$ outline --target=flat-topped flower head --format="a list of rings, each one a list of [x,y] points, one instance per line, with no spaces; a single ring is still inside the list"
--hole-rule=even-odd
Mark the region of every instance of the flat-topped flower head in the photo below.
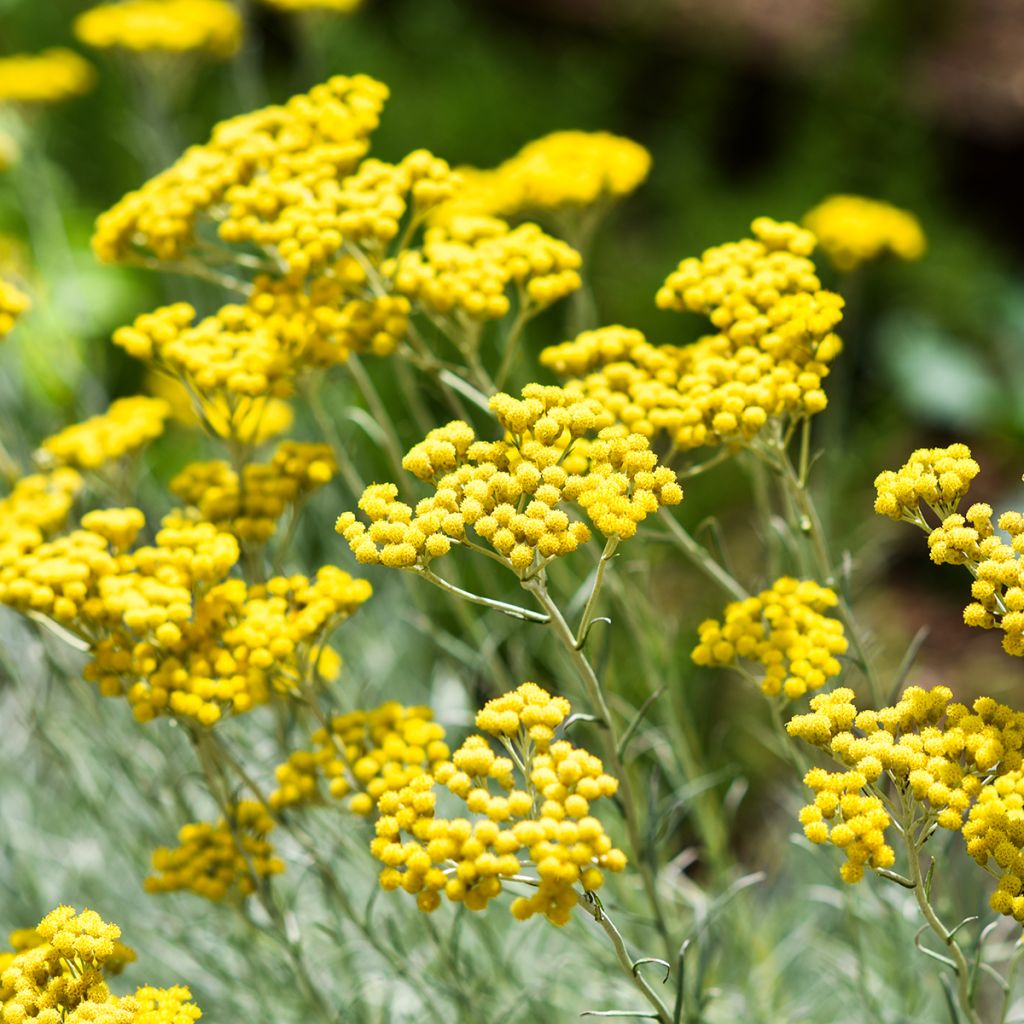
[[[236,8],[225,0],[120,0],[116,3],[104,3],[85,11],[75,19],[74,30],[78,39],[87,45],[99,49],[116,49],[133,53],[190,54],[198,53],[217,59],[228,59],[238,51],[242,36],[242,20]]]
[[[865,263],[889,254],[906,261],[916,261],[924,255],[926,240],[920,222],[912,213],[884,202],[856,195],[835,195],[828,198],[805,214],[801,223],[816,236],[819,246],[839,271],[851,271]]]
[[[6,103],[30,106],[56,104],[86,93],[92,88],[95,80],[95,73],[91,65],[74,51],[62,48],[52,48],[37,54],[19,54],[0,58],[0,106]]]
[[[917,523],[921,520],[921,505],[926,506],[942,519],[956,512],[960,501],[967,495],[971,482],[980,471],[978,464],[972,457],[970,449],[965,444],[957,443],[944,448],[924,448],[915,450],[904,465],[898,471],[884,471],[874,480],[877,493],[875,512],[893,519]]]
[[[659,463],[646,438],[636,435],[607,437],[599,429],[606,420],[597,404],[579,400],[561,388],[532,384],[523,389],[520,399],[501,392],[490,400],[491,409],[505,436],[495,441],[478,440],[471,426],[459,420],[432,431],[406,455],[402,466],[434,490],[414,507],[398,500],[398,486],[388,483],[370,485],[358,505],[369,521],[369,526],[348,512],[339,517],[337,527],[360,562],[407,569],[423,567],[476,535],[523,577],[547,560],[572,553],[591,536],[589,527],[574,515],[582,510],[603,536],[625,539],[635,534],[638,524],[661,506],[679,503],[683,495],[673,472]]]
[[[838,657],[846,652],[848,645],[841,622],[825,613],[839,603],[835,592],[812,581],[782,577],[769,588],[754,596],[727,605],[723,621],[707,620],[699,626],[699,643],[691,655],[695,664],[714,667],[726,667],[752,663],[758,666],[759,682],[764,693],[771,697],[782,695],[789,700],[820,688],[842,671]]]
[[[442,897],[478,912],[501,894],[503,881],[532,876],[537,886],[532,896],[515,898],[509,910],[520,921],[540,913],[557,926],[566,924],[583,891],[594,891],[603,884],[604,871],[621,871],[626,865],[625,855],[613,846],[600,820],[592,814],[592,804],[617,792],[618,781],[605,773],[599,758],[563,739],[553,740],[553,732],[571,710],[566,700],[553,696],[531,682],[486,705],[478,717],[478,726],[498,739],[508,756],[495,751],[484,735],[470,735],[451,757],[381,795],[371,853],[384,865],[379,882],[385,890],[401,889],[416,895],[419,908],[427,913],[439,907]],[[465,805],[465,816],[443,819],[437,813],[439,787]]]

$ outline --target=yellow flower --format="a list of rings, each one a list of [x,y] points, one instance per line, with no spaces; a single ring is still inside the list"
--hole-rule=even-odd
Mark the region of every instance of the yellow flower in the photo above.
[[[93,86],[95,74],[91,65],[71,49],[53,48],[36,55],[21,54],[0,58],[0,103],[33,104],[49,104],[58,103],[88,92]]]
[[[74,21],[74,33],[81,42],[98,49],[116,48],[136,52],[184,53],[201,52],[217,59],[228,59],[238,51],[242,36],[242,21],[235,7],[224,0],[122,0],[116,3],[101,4],[79,15]]]
[[[541,913],[558,926],[566,924],[583,890],[592,891],[603,885],[603,871],[621,871],[626,865],[625,855],[613,846],[600,820],[591,813],[595,801],[616,794],[618,781],[605,773],[600,759],[563,739],[553,740],[553,731],[570,712],[568,702],[529,682],[482,709],[477,725],[496,738],[510,756],[497,755],[484,735],[471,735],[451,757],[412,777],[399,788],[389,788],[380,795],[371,853],[384,865],[379,882],[386,891],[401,888],[417,897],[418,908],[429,913],[438,907],[443,896],[474,911],[483,909],[502,892],[502,881],[527,875],[537,883],[532,896],[515,898],[509,910],[519,921]],[[467,816],[445,819],[435,814],[439,784],[465,804]]]
[[[917,449],[898,471],[885,471],[875,479],[876,494],[875,512],[893,519],[917,523],[922,518],[921,505],[926,505],[943,519],[955,512],[961,499],[966,496],[971,482],[980,470],[968,447],[962,444],[954,444],[944,448]]]
[[[841,665],[838,659],[847,649],[842,622],[823,614],[839,602],[834,592],[810,580],[802,581],[784,576],[758,595],[727,605],[723,621],[707,620],[699,626],[699,643],[692,653],[693,661],[700,665],[719,667],[732,666],[744,661],[758,663],[764,672],[760,685],[766,695],[794,699],[840,675]]]
[[[29,297],[12,283],[0,278],[0,341],[12,331],[17,320],[30,308],[31,304]]]
[[[803,225],[815,234],[821,248],[839,271],[852,271],[862,264],[890,253],[903,260],[912,261],[922,258],[926,247],[926,240],[919,221],[913,214],[886,203],[854,195],[836,195],[828,198],[804,215]]]

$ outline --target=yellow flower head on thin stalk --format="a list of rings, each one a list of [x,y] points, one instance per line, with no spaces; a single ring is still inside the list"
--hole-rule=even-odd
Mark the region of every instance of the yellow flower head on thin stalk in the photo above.
[[[11,539],[0,546],[0,602],[24,613],[48,616],[85,641],[93,657],[85,672],[105,696],[126,697],[139,721],[148,721],[159,715],[174,715],[209,727],[225,713],[242,713],[296,687],[315,670],[327,635],[356,611],[372,592],[369,583],[328,565],[314,576],[276,577],[253,587],[229,574],[239,558],[239,544],[233,535],[178,511],[165,517],[152,545],[132,546],[145,521],[139,509],[103,509],[87,513],[76,531],[47,540],[45,527],[56,523],[14,519],[20,503],[47,493],[41,481],[1,512],[0,531],[10,529]],[[60,523],[66,516],[65,501],[52,501],[51,520]]]
[[[567,296],[580,287],[581,256],[567,244],[546,234],[535,224],[526,223],[512,229],[503,221],[492,217],[459,216],[442,225],[428,228],[421,248],[401,252],[394,273],[395,289],[438,315],[460,318],[471,323],[503,318],[511,310],[510,290],[514,290],[521,306],[534,313]]]
[[[907,462],[897,471],[884,471],[874,480],[877,493],[874,511],[891,519],[919,523],[923,518],[921,505],[928,506],[941,520],[955,513],[960,502],[967,495],[972,480],[981,471],[966,445],[957,443],[944,448],[919,449],[913,452]]]
[[[836,268],[841,271],[852,271],[864,263],[875,260],[889,253],[904,261],[916,261],[924,255],[926,239],[919,221],[913,214],[887,203],[855,195],[836,195],[828,198],[803,216],[803,225],[815,234],[821,248]]]
[[[128,960],[135,960],[134,953],[118,941],[121,929],[104,921],[92,909],[78,913],[70,906],[60,906],[46,916],[36,928],[13,934],[14,954],[0,954],[0,1019],[6,1024],[24,1024],[30,1020],[42,1024],[185,1024],[202,1016],[187,988],[179,986],[166,990],[144,987],[131,996],[112,995],[105,978],[120,971]]]
[[[236,471],[223,461],[191,463],[169,483],[171,492],[188,505],[195,507],[202,518],[235,535],[241,541],[263,543],[273,534],[280,519],[290,507],[294,511],[316,490],[330,481],[338,470],[330,445],[288,441],[279,444],[269,463],[249,462],[243,467],[241,485]]]
[[[582,890],[593,891],[602,885],[605,871],[621,871],[626,865],[625,855],[613,846],[600,820],[592,814],[592,804],[617,792],[618,781],[605,773],[600,759],[566,740],[552,737],[571,711],[568,702],[528,682],[513,692],[486,704],[476,720],[482,734],[471,735],[448,760],[411,779],[405,787],[382,793],[371,852],[384,866],[379,879],[383,888],[416,894],[419,908],[429,913],[439,906],[442,896],[471,910],[482,910],[501,893],[505,881],[527,878],[533,882],[533,894],[514,899],[510,911],[519,921],[541,913],[557,926],[566,924]],[[464,808],[463,816],[445,819],[437,814],[438,791],[454,796]],[[503,753],[496,753],[491,741],[496,741]]]
[[[957,511],[979,469],[966,445],[954,444],[947,448],[917,450],[900,470],[881,473],[875,481],[878,494],[874,509],[881,514],[917,525],[928,532],[929,557],[937,564],[963,565],[971,572],[971,602],[964,608],[964,622],[970,626],[1003,631],[1002,647],[1010,656],[1024,656],[1024,514],[1014,510],[1003,512],[993,524],[994,509],[986,503],[973,503],[963,515]],[[925,516],[925,507],[940,519],[937,527]]]
[[[0,58],[0,104],[48,105],[62,102],[88,92],[94,84],[95,73],[91,65],[79,55],[68,49],[53,48],[36,55],[21,54]]]
[[[51,464],[71,466],[84,470],[95,470],[106,464],[135,453],[162,434],[171,409],[164,400],[143,396],[135,396],[114,401],[106,412],[69,427],[43,441],[39,449],[45,461]]]
[[[294,410],[288,401],[271,397],[254,397],[248,400],[240,399],[232,405],[225,396],[213,396],[202,406],[203,420],[198,417],[195,404],[186,387],[176,378],[155,370],[146,376],[146,390],[169,404],[171,417],[174,421],[190,428],[205,426],[220,440],[235,439],[246,446],[258,446],[288,431],[294,424]]]
[[[95,254],[104,262],[128,261],[140,254],[178,261],[195,246],[197,225],[202,218],[213,220],[225,244],[254,244],[263,249],[272,263],[284,266],[293,277],[304,277],[312,267],[328,265],[343,241],[335,224],[342,179],[353,172],[368,149],[368,138],[377,125],[388,88],[367,76],[337,76],[280,106],[271,106],[217,124],[207,144],[190,147],[176,163],[124,198],[98,219],[93,240]]]
[[[74,29],[76,37],[86,45],[99,49],[118,49],[130,52],[171,54],[198,53],[224,60],[234,56],[242,43],[242,20],[236,8],[225,0],[121,0],[116,3],[99,4],[75,18]]]
[[[647,515],[683,499],[674,472],[660,465],[643,436],[587,438],[602,424],[601,412],[593,403],[576,401],[562,389],[532,384],[523,389],[521,400],[500,392],[491,399],[491,410],[506,436],[496,441],[478,440],[469,424],[457,420],[433,431],[410,450],[403,461],[404,468],[433,488],[433,493],[413,507],[398,500],[395,484],[371,484],[360,498],[359,507],[369,520],[368,526],[349,512],[338,518],[337,527],[360,562],[398,568],[425,567],[474,533],[523,578],[547,560],[571,553],[590,538],[590,528],[570,513],[582,510],[604,537],[630,538]],[[583,453],[575,466],[572,461],[576,447]]]
[[[822,289],[809,256],[814,246],[814,236],[795,225],[759,218],[752,224],[754,238],[710,248],[701,257],[683,260],[656,295],[658,307],[706,315],[718,332],[685,346],[653,345],[638,331],[616,325],[582,333],[576,339],[545,349],[540,361],[567,380],[565,386],[573,394],[594,399],[611,414],[620,429],[653,437],[664,432],[675,447],[686,449],[718,444],[742,444],[753,440],[770,419],[799,419],[821,412],[828,403],[822,385],[842,345],[834,331],[842,316],[842,298]]]
[[[468,214],[514,218],[547,214],[578,215],[588,208],[611,203],[633,192],[647,177],[651,161],[646,149],[633,141],[605,132],[559,131],[530,142],[511,158],[492,170],[459,169],[465,183],[451,202],[440,210],[439,223],[461,214]]]
[[[907,688],[894,706],[859,712],[852,691],[844,687],[811,699],[810,713],[794,716],[787,725],[788,733],[828,753],[842,767],[839,773],[813,768],[804,781],[816,792],[815,801],[800,813],[807,837],[817,843],[832,842],[848,855],[842,875],[847,882],[859,882],[866,866],[885,867],[892,865],[892,851],[884,837],[890,820],[881,800],[886,779],[890,779],[940,826],[956,832],[962,827],[970,845],[972,825],[963,826],[964,817],[993,774],[1018,773],[1024,761],[1024,715],[986,697],[976,699],[971,708],[953,701],[950,689],[940,686],[927,691],[918,687]]]
[[[335,716],[330,720],[330,731],[323,727],[312,734],[313,748],[295,751],[275,772],[279,787],[268,797],[271,807],[288,807],[322,802],[324,783],[331,798],[346,801],[347,810],[364,816],[372,814],[384,792],[400,790],[421,774],[432,772],[436,766],[451,757],[443,726],[433,721],[430,708],[403,705],[391,701],[369,711],[357,711]]]
[[[725,667],[754,662],[763,674],[759,684],[766,695],[794,699],[819,688],[842,672],[838,657],[846,652],[848,646],[841,621],[824,614],[838,603],[837,596],[832,590],[809,580],[803,581],[784,576],[758,595],[727,605],[723,621],[707,620],[699,626],[699,643],[691,655],[697,665]]]
[[[0,277],[0,341],[7,336],[13,329],[17,320],[28,311],[31,305],[30,297],[12,283]]]
[[[203,822],[188,823],[180,828],[177,848],[161,847],[154,851],[151,862],[156,873],[145,880],[146,891],[153,893],[187,890],[212,901],[221,901],[230,895],[245,897],[255,892],[262,878],[282,873],[285,867],[267,837],[277,824],[263,805],[256,801],[244,800],[230,808],[230,819],[222,817],[214,824]]]

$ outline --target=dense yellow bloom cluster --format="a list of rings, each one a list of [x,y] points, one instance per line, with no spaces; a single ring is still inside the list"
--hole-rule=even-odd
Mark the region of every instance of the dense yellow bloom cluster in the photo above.
[[[39,522],[11,528],[14,539],[0,547],[0,602],[18,610],[51,617],[87,642],[94,658],[85,671],[106,696],[126,696],[137,718],[143,721],[168,713],[211,726],[225,711],[244,712],[269,700],[274,691],[291,689],[313,669],[329,631],[353,614],[372,592],[369,583],[328,565],[312,579],[303,576],[275,577],[261,586],[228,575],[240,556],[237,539],[208,522],[197,521],[178,511],[166,516],[153,544],[129,549],[145,522],[141,511],[129,508],[96,510],[83,517],[80,529],[48,541]],[[57,500],[52,515],[64,519],[63,501]],[[43,491],[42,481],[31,490]]]
[[[361,6],[362,0],[264,0],[268,5],[287,11],[321,11],[345,14],[353,12]]]
[[[98,49],[120,48],[127,51],[147,53],[156,52],[173,54],[202,52],[217,59],[228,59],[238,51],[242,36],[242,20],[236,8],[225,0],[121,0],[115,3],[104,3],[88,10],[74,20],[74,33],[81,42]]]
[[[421,774],[431,772],[450,756],[443,726],[433,721],[430,708],[404,705],[391,701],[369,711],[360,710],[332,717],[329,730],[322,728],[312,734],[313,750],[297,750],[275,770],[278,786],[268,799],[272,808],[303,805],[322,801],[321,779],[325,781],[331,798],[346,799],[348,809],[356,814],[370,815],[385,792],[400,790]]]
[[[600,411],[593,403],[576,401],[562,389],[532,384],[523,389],[521,400],[502,392],[492,397],[489,406],[508,439],[481,442],[469,425],[459,420],[432,431],[407,453],[402,466],[435,489],[414,508],[398,500],[395,484],[373,484],[363,493],[358,506],[370,520],[369,528],[348,512],[339,517],[337,527],[360,562],[398,568],[422,566],[448,553],[452,544],[467,541],[467,526],[524,577],[546,560],[573,552],[591,536],[587,525],[572,518],[563,506],[581,508],[604,537],[631,538],[640,522],[663,505],[677,504],[683,497],[674,473],[661,465],[642,436],[586,438],[601,422]],[[577,447],[581,455],[578,467],[568,463]]]
[[[21,553],[37,547],[49,536],[64,526],[75,498],[84,483],[75,469],[59,468],[50,473],[33,474],[17,480],[11,493],[0,500],[0,570]]]
[[[189,464],[170,482],[170,490],[185,503],[196,508],[202,518],[248,542],[263,543],[273,534],[279,520],[289,508],[295,510],[317,489],[330,481],[338,470],[331,447],[327,444],[287,441],[279,444],[269,463],[249,462],[242,468],[242,479],[224,460]]]
[[[420,909],[430,912],[438,906],[442,895],[473,910],[481,910],[502,891],[502,881],[528,877],[537,885],[533,896],[516,898],[510,910],[520,921],[541,913],[558,926],[566,923],[578,898],[577,884],[592,892],[603,883],[603,870],[619,871],[626,865],[625,855],[613,846],[600,821],[590,813],[592,802],[616,793],[619,782],[604,772],[600,759],[565,740],[552,741],[554,731],[570,713],[569,703],[528,682],[511,693],[488,703],[477,717],[477,728],[500,741],[512,757],[496,755],[485,735],[471,735],[449,760],[411,779],[405,787],[383,793],[378,802],[379,816],[370,852],[385,865],[380,877],[382,888],[416,893]],[[435,815],[438,784],[463,801],[474,817],[442,818]],[[517,780],[517,763],[523,778]],[[526,875],[532,866],[536,876]]]
[[[146,390],[169,404],[171,419],[190,428],[205,426],[218,439],[237,439],[242,445],[258,446],[290,429],[294,422],[294,410],[288,401],[267,396],[229,400],[226,394],[211,394],[202,407],[202,421],[197,414],[196,406],[185,385],[179,379],[153,369],[147,376]]]
[[[28,296],[12,283],[0,277],[0,341],[10,332],[18,319],[29,309],[31,304]]]
[[[19,54],[0,58],[0,103],[31,104],[48,104],[61,102],[89,91],[96,78],[91,64],[69,49],[53,48],[36,55]]]
[[[919,221],[913,214],[887,203],[855,195],[836,195],[828,198],[804,215],[803,224],[817,237],[820,247],[839,271],[852,271],[862,264],[890,252],[902,260],[913,261],[921,258],[925,251],[926,239]]]
[[[742,443],[755,437],[770,418],[787,416],[797,418],[819,413],[828,403],[821,384],[842,345],[834,330],[841,318],[842,298],[822,289],[808,255],[814,247],[814,236],[794,225],[760,218],[753,223],[754,238],[711,248],[702,257],[683,260],[657,295],[659,307],[706,314],[719,332],[685,346],[653,345],[638,331],[616,325],[582,333],[576,339],[545,349],[540,361],[565,379],[569,392],[598,401],[624,430],[651,436],[664,432],[675,446],[684,449],[715,444]]]
[[[95,911],[86,910],[79,914],[70,906],[60,906],[45,916],[36,929],[13,935],[14,955],[0,957],[0,1020],[5,1024],[183,1024],[201,1017],[187,988],[179,986],[166,990],[144,987],[131,996],[117,997],[110,992],[105,976],[117,973],[134,954],[119,942],[120,928],[103,921]]]
[[[963,828],[968,853],[983,867],[994,861],[1000,882],[990,898],[990,906],[995,912],[1011,916],[1024,924],[1024,772],[1017,769],[1004,772],[982,788]]]
[[[283,873],[284,865],[267,838],[276,823],[265,807],[257,801],[244,800],[230,808],[230,818],[221,817],[216,824],[205,822],[188,823],[181,828],[178,835],[179,846],[173,848],[161,847],[153,852],[152,865],[157,874],[145,878],[145,889],[151,893],[187,890],[214,901],[220,901],[231,893],[247,896],[255,892],[261,878]]]
[[[762,689],[769,697],[782,694],[791,700],[823,686],[827,680],[839,675],[841,667],[838,657],[848,649],[842,623],[824,613],[837,604],[836,593],[812,581],[783,577],[758,595],[726,605],[723,622],[708,619],[699,626],[699,643],[692,653],[693,661],[700,665],[722,667],[735,665],[740,661],[759,663],[763,670]]]
[[[877,495],[874,507],[876,512],[895,520],[902,520],[921,525],[924,521],[921,509],[922,502],[943,519],[955,512],[961,499],[967,494],[971,482],[980,470],[968,447],[960,443],[943,448],[917,449],[898,471],[883,471],[875,480]]]
[[[459,169],[466,182],[452,202],[441,210],[442,218],[468,213],[510,218],[548,213],[578,213],[584,208],[612,202],[634,191],[647,177],[651,161],[646,149],[633,141],[605,132],[559,131],[528,143],[514,156],[492,170]]]
[[[874,787],[887,777],[923,806],[940,826],[955,831],[961,828],[964,816],[992,773],[1018,773],[1024,761],[1024,715],[986,697],[975,699],[972,708],[953,702],[950,689],[940,686],[929,691],[910,686],[894,706],[857,712],[852,691],[844,687],[812,699],[810,713],[793,717],[787,726],[789,733],[827,752],[846,769],[836,774],[813,768],[805,780],[817,793],[815,802],[801,813],[807,836],[815,842],[830,841],[845,850],[849,859],[842,875],[852,883],[862,878],[864,866],[885,867],[892,863],[891,852],[884,842],[884,832],[889,822]],[[841,819],[830,830],[824,824],[839,813]]]
[[[221,238],[228,243],[251,242],[269,249],[293,275],[304,276],[314,263],[324,264],[342,242],[340,235],[326,240],[319,219],[324,214],[332,227],[342,178],[353,171],[368,149],[368,136],[376,126],[388,89],[367,76],[337,76],[280,106],[267,107],[217,124],[208,143],[188,149],[174,165],[125,197],[98,220],[92,245],[102,262],[123,262],[139,251],[172,260],[181,258],[194,242],[197,223],[201,215],[216,221]]]
[[[501,219],[478,216],[460,216],[426,231],[422,247],[401,252],[394,277],[396,289],[440,315],[460,315],[479,321],[504,317],[510,310],[509,288],[515,288],[521,304],[534,313],[580,288],[581,256],[569,245],[544,233],[536,224],[524,224],[512,229]]]
[[[956,511],[980,468],[965,444],[956,444],[943,448],[917,450],[899,471],[884,471],[875,481],[878,493],[875,510],[893,519],[910,522],[927,531],[930,557],[937,564],[965,565],[973,578],[971,592],[973,599],[964,610],[964,622],[970,626],[1003,631],[1002,648],[1012,656],[1024,656],[1024,514],[1014,510],[1003,512],[993,526],[993,509],[986,503],[973,503],[963,515]],[[933,526],[923,514],[922,503],[940,518],[939,526]],[[996,528],[1010,538],[1008,543]]]
[[[135,396],[114,401],[106,412],[69,427],[43,441],[40,448],[48,463],[75,467],[85,470],[92,470],[136,452],[162,434],[171,409],[164,400],[145,396]]]

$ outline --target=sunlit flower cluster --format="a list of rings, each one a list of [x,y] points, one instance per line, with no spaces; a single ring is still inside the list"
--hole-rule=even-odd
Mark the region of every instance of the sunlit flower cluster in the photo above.
[[[640,522],[663,505],[677,504],[683,497],[674,473],[661,465],[642,436],[587,439],[602,420],[594,403],[576,401],[562,389],[532,384],[523,389],[521,400],[500,392],[491,399],[491,410],[507,437],[496,441],[477,440],[471,426],[458,420],[435,430],[409,451],[402,463],[405,469],[434,487],[434,493],[413,507],[399,500],[395,484],[375,484],[366,489],[358,505],[371,522],[368,527],[349,512],[340,516],[337,525],[360,562],[412,569],[448,553],[453,543],[470,543],[468,527],[523,577],[546,560],[573,552],[591,536],[586,524],[569,516],[574,506],[582,510],[605,537],[631,538]],[[577,466],[569,462],[577,445],[582,453]]]
[[[998,885],[989,900],[992,911],[1010,916],[1024,924],[1024,772],[1017,769],[1004,772],[982,788],[962,829],[968,852],[981,866],[989,866],[999,877]]]
[[[74,23],[75,34],[81,42],[98,49],[114,48],[141,53],[202,53],[217,59],[228,59],[239,49],[242,36],[242,21],[237,9],[225,0],[121,0],[115,3],[104,3],[90,9],[77,17]]]
[[[633,141],[605,132],[559,131],[530,142],[514,156],[492,170],[459,169],[465,183],[452,202],[441,210],[443,219],[462,214],[488,215],[506,218],[547,214],[579,214],[583,209],[612,202],[634,191],[647,177],[651,161],[646,149]]]
[[[860,880],[865,866],[886,867],[892,863],[892,851],[883,840],[889,817],[879,800],[886,777],[894,780],[907,797],[918,801],[940,826],[956,831],[992,773],[1018,773],[1024,760],[1024,715],[984,696],[974,701],[972,708],[953,702],[950,689],[940,686],[929,690],[910,686],[895,705],[877,711],[856,709],[853,691],[843,688],[812,698],[810,713],[794,716],[786,726],[790,734],[828,752],[844,769],[838,773],[813,768],[805,780],[818,796],[800,815],[807,835],[813,842],[832,842],[848,854],[842,877],[850,883]],[[965,839],[973,838],[965,826]]]
[[[503,882],[526,878],[535,891],[512,901],[511,912],[520,921],[541,913],[558,926],[566,923],[579,897],[578,885],[590,892],[602,886],[604,870],[619,871],[626,865],[625,854],[614,848],[599,819],[590,814],[592,802],[615,794],[618,786],[597,757],[563,739],[553,740],[554,732],[570,713],[568,702],[530,682],[486,705],[477,718],[477,728],[498,740],[510,756],[497,755],[485,735],[471,735],[448,760],[413,778],[402,789],[386,791],[378,801],[379,816],[370,850],[385,866],[379,879],[383,888],[416,894],[420,909],[430,912],[440,904],[442,895],[473,910],[482,910],[502,892]],[[470,817],[443,818],[436,814],[439,786],[462,801]]]
[[[913,452],[907,462],[897,471],[884,471],[875,478],[876,491],[875,512],[895,520],[902,520],[920,525],[924,523],[921,505],[925,505],[943,520],[956,511],[960,501],[966,496],[972,480],[981,471],[966,445],[957,443],[944,448],[919,449]]]
[[[142,722],[167,713],[210,726],[226,711],[241,713],[268,701],[274,692],[295,689],[316,663],[329,633],[371,596],[370,584],[331,566],[324,566],[312,580],[304,576],[276,577],[255,586],[228,575],[240,556],[235,536],[178,512],[166,516],[153,544],[129,549],[145,522],[138,509],[105,509],[86,513],[78,530],[40,543],[42,531],[29,525],[0,565],[0,602],[26,613],[48,616],[85,641],[94,657],[85,672],[106,696],[125,696]]]
[[[926,248],[926,239],[919,221],[913,214],[887,203],[855,195],[836,195],[828,198],[804,215],[803,225],[814,233],[822,250],[839,271],[851,271],[863,264],[890,253],[903,260],[911,261],[920,259]]]
[[[374,709],[337,715],[330,720],[330,729],[322,728],[312,734],[313,748],[296,750],[275,771],[279,787],[268,797],[271,807],[284,807],[323,802],[325,788],[332,799],[345,800],[348,810],[361,815],[371,815],[384,792],[400,790],[418,776],[431,771],[450,756],[443,726],[433,721],[429,708],[390,701]]]
[[[257,801],[244,800],[229,808],[229,817],[222,817],[214,824],[203,822],[188,823],[179,830],[177,847],[160,847],[153,852],[152,863],[155,874],[145,878],[145,889],[151,893],[187,890],[213,901],[223,900],[230,894],[251,895],[258,887],[260,879],[282,873],[285,867],[267,837],[277,824],[265,807]]]
[[[164,400],[143,396],[135,396],[114,401],[106,412],[68,427],[43,441],[39,449],[47,463],[70,466],[85,470],[94,470],[106,464],[135,453],[163,433],[165,422],[170,414],[170,408]]]
[[[821,411],[828,403],[821,385],[842,345],[834,330],[842,316],[842,298],[822,289],[808,256],[815,244],[812,234],[793,225],[760,218],[753,223],[754,238],[709,249],[701,258],[684,259],[657,294],[658,307],[705,314],[719,331],[686,346],[651,345],[640,332],[617,325],[583,333],[577,339],[545,349],[540,360],[565,379],[570,392],[597,400],[623,428],[651,437],[664,431],[675,446],[684,449],[706,445],[747,442],[773,417],[803,418]]]
[[[838,598],[833,591],[810,580],[800,581],[784,576],[758,595],[726,605],[724,621],[707,620],[699,626],[699,643],[692,653],[693,661],[700,665],[722,667],[754,663],[761,688],[769,696],[783,695],[792,700],[820,687],[840,674],[841,666],[838,657],[846,652],[848,646],[841,621],[824,613],[837,605]]]
[[[20,54],[0,58],[0,105],[5,103],[30,105],[59,103],[87,92],[93,87],[95,72],[89,63],[73,51],[61,48],[53,48],[36,55]]]
[[[458,216],[442,225],[427,228],[421,249],[406,250],[399,256],[394,286],[403,294],[419,300],[426,308],[440,315],[461,315],[475,321],[503,318],[511,309],[510,290],[514,288],[520,307],[540,310],[580,288],[580,255],[565,243],[546,234],[536,224],[524,224],[514,228],[494,217]]]
[[[18,480],[9,494],[0,500],[0,571],[19,554],[37,547],[65,525],[75,499],[84,484],[81,477],[74,469],[58,468],[52,472],[29,475]]]
[[[197,223],[202,216],[215,220],[222,241],[229,243],[254,243],[265,248],[293,275],[304,276],[314,264],[325,265],[342,241],[340,235],[325,244],[324,231],[336,216],[335,201],[343,177],[353,171],[368,149],[368,137],[377,125],[387,88],[366,76],[337,76],[280,106],[267,107],[217,124],[208,143],[188,149],[174,165],[125,197],[98,219],[93,244],[98,257],[105,262],[129,261],[137,252],[172,261],[183,257],[195,243]],[[326,216],[330,223],[322,226],[319,217]]]
[[[338,469],[330,445],[287,441],[278,446],[269,462],[246,462],[240,477],[224,460],[189,464],[170,483],[170,491],[185,503],[196,508],[202,518],[233,534],[242,541],[263,543],[273,534],[281,517],[290,507],[294,514],[311,493],[331,480]]]
[[[113,996],[105,978],[120,971],[134,953],[118,941],[121,929],[102,920],[96,912],[88,909],[79,914],[71,906],[61,906],[47,914],[36,928],[13,935],[14,955],[0,954],[0,1019],[6,1024],[25,1024],[37,1021],[41,1024],[184,1024],[198,1019],[202,1012],[193,1004],[188,989],[180,985],[166,991],[146,986],[131,996]]]
[[[12,331],[16,322],[30,307],[30,299],[23,291],[10,282],[0,278],[0,341]],[[2,158],[0,158],[0,169],[2,169]]]

